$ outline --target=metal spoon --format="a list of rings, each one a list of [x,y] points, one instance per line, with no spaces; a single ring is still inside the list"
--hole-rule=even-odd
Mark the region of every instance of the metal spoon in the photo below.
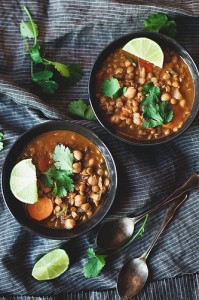
[[[167,210],[164,218],[161,225],[152,242],[148,248],[140,257],[129,260],[122,268],[119,274],[117,284],[117,289],[119,294],[122,299],[126,299],[134,296],[142,289],[146,282],[148,277],[148,268],[146,262],[148,256],[159,237],[167,225],[173,217],[175,212],[180,205],[187,199],[187,195],[183,195],[178,198]]]
[[[138,216],[132,218],[128,217],[125,217],[104,223],[97,235],[96,242],[97,246],[107,250],[113,249],[118,247],[127,242],[131,237],[134,231],[134,227],[136,223],[146,216],[147,213],[151,213],[155,211],[159,208],[174,200],[186,192],[195,189],[199,187],[199,175],[196,173],[194,173],[178,188],[168,197],[163,201],[156,206],[152,208]]]

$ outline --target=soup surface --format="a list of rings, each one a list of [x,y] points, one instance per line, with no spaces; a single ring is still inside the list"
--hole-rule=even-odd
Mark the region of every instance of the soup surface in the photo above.
[[[96,76],[96,97],[99,102],[99,106],[102,114],[113,129],[121,135],[139,139],[156,139],[164,137],[173,133],[179,130],[189,115],[193,105],[194,93],[194,83],[188,67],[181,57],[175,51],[168,49],[164,49],[164,63],[162,68],[157,67],[132,55],[121,49],[116,49],[104,62]],[[106,93],[103,88],[104,83],[110,80],[113,84],[113,79],[118,81],[120,88],[124,88],[122,92],[116,94],[110,97]]]
[[[109,176],[104,157],[96,145],[85,137],[73,131],[61,130],[45,132],[31,141],[25,148],[21,154],[19,160],[28,158],[32,158],[32,162],[36,166],[39,200],[45,197],[49,198],[52,202],[53,206],[53,211],[49,217],[39,221],[44,225],[50,227],[71,229],[92,217],[102,204],[104,196],[109,186]],[[69,180],[67,176],[68,169],[63,170],[58,164],[61,162],[71,164],[71,171]],[[31,213],[33,206],[38,203],[26,205],[27,213],[32,217]],[[67,152],[68,156],[64,157]],[[54,181],[52,184],[52,178]]]

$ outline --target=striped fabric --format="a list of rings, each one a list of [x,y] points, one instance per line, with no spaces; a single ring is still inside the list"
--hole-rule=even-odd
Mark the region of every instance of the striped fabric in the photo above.
[[[189,52],[199,67],[199,1],[160,1],[155,0],[151,6],[151,1],[105,0],[81,1],[59,0],[28,1],[1,0],[0,11],[0,128],[5,134],[5,148],[0,153],[0,161],[1,169],[7,152],[17,138],[24,132],[36,124],[53,119],[70,119],[65,109],[70,100],[81,98],[87,100],[87,84],[91,67],[98,53],[112,40],[124,34],[143,28],[143,20],[152,13],[163,12],[177,19],[178,33],[176,38]],[[162,220],[165,208],[152,215],[147,223],[145,233],[135,241],[133,245],[110,260],[100,276],[95,279],[85,279],[82,273],[82,267],[86,260],[86,250],[90,247],[95,247],[95,238],[99,226],[80,238],[65,242],[45,239],[29,233],[13,219],[0,196],[0,218],[1,230],[0,253],[0,299],[29,300],[53,300],[57,299],[74,300],[115,300],[120,298],[116,292],[116,284],[119,271],[127,259],[141,255],[150,243]],[[107,145],[116,161],[119,180],[118,192],[113,206],[105,219],[111,219],[131,213],[138,213],[160,201],[169,194],[192,173],[199,170],[199,120],[198,115],[190,128],[180,137],[168,144],[150,149],[136,148],[125,144],[112,137],[96,122],[70,120],[93,130]],[[150,276],[145,288],[132,299],[139,300],[199,300],[198,273],[199,269],[198,212],[199,206],[198,201],[199,191],[193,191],[186,202],[179,208],[174,219],[157,243],[148,259]],[[81,62],[84,74],[82,80],[74,87],[60,89],[52,96],[39,95],[30,81],[30,64],[24,49],[24,43],[19,34],[19,22],[27,18],[23,9],[24,4],[28,7],[39,28],[39,40],[45,42],[49,57],[62,63]],[[30,273],[38,257],[57,247],[62,247],[68,252],[71,262],[69,270],[58,279],[47,282],[37,282]]]

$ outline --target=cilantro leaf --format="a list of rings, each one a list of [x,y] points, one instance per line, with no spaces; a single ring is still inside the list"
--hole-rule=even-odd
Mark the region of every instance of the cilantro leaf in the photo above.
[[[143,112],[143,117],[144,115],[145,121],[142,123],[142,127],[146,129],[146,128],[159,126],[166,123],[170,122],[173,117],[173,112],[170,107],[169,103],[161,102],[160,99],[160,88],[156,86],[152,83],[151,82],[147,82],[144,86],[142,92],[144,94],[150,94],[144,98],[141,103]]]
[[[144,21],[144,26],[146,30],[154,32],[158,32],[163,33],[171,37],[173,37],[175,36],[177,31],[176,26],[176,22],[173,20],[169,20],[168,16],[162,13],[158,13],[156,14],[151,15],[146,19]]]
[[[56,89],[58,88],[58,84],[54,81],[53,80],[49,80],[53,75],[53,73],[52,72],[48,70],[43,70],[45,71],[38,72],[33,74],[32,76],[32,80],[38,84],[42,87],[43,92],[51,94],[53,94]]]
[[[68,106],[68,112],[72,115],[77,116],[83,119],[91,120],[95,120],[96,119],[92,109],[90,105],[85,103],[83,100],[79,99],[80,100],[71,101]]]
[[[173,116],[173,112],[170,105],[167,101],[163,101],[165,102],[161,102],[160,105],[160,113],[163,119],[163,123],[165,124],[170,122],[172,120]]]
[[[94,250],[91,248],[90,247],[87,251],[88,257],[89,255],[89,259],[87,262],[84,266],[83,271],[85,277],[88,278],[94,278],[98,276],[101,271],[104,267],[106,263],[106,259],[105,261],[106,255],[101,255],[95,254]]]
[[[41,179],[42,177],[42,181],[45,186],[51,188],[53,186],[54,180],[56,177],[57,173],[57,169],[53,166],[54,167],[50,167],[44,174],[43,172]]]
[[[74,158],[73,153],[71,152],[69,148],[64,146],[64,145],[61,144],[56,146],[54,152],[52,156],[55,163],[54,164],[57,169],[65,170],[69,172],[69,174],[72,174],[73,167],[72,169]]]
[[[72,85],[73,85],[80,81],[82,77],[82,72],[80,64],[74,63],[70,64],[69,63],[68,68],[70,76],[66,78],[65,83],[65,84],[69,86]]]
[[[115,78],[112,77],[107,80],[105,80],[102,84],[102,91],[104,95],[108,97],[112,97],[120,90],[120,86],[119,81]]]
[[[20,31],[21,35],[23,38],[27,38],[34,39],[34,34],[31,22],[29,20],[28,22],[22,21],[20,24]],[[35,28],[37,36],[38,36],[38,29],[36,24],[34,24],[35,26]]]
[[[34,45],[30,51],[30,55],[31,59],[34,63],[42,63],[43,61],[41,56],[40,51],[41,48],[39,44],[35,44],[37,45]]]
[[[57,170],[57,174],[54,183],[55,186],[53,190],[53,194],[56,196],[63,197],[61,196],[66,196],[68,191],[70,192],[74,191],[74,188],[73,179],[68,176],[68,172],[64,170]]]
[[[68,66],[64,64],[56,62],[51,62],[55,69],[64,77],[68,78],[70,76],[70,72]]]

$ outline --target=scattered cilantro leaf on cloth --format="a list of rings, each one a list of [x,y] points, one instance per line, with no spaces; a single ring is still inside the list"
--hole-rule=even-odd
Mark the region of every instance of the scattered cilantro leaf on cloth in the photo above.
[[[53,154],[52,157],[55,163],[54,164],[57,169],[59,169],[67,171],[72,174],[72,169],[73,171],[72,165],[73,167],[74,156],[73,154],[68,147],[65,147],[65,146],[61,144],[56,146]]]
[[[81,99],[77,100],[75,100],[70,102],[68,106],[68,113],[72,115],[77,116],[83,119],[91,120],[91,121],[96,119],[92,109],[90,105],[91,104],[87,104]]]
[[[58,62],[47,60],[44,56],[44,46],[37,43],[38,33],[38,28],[35,22],[34,22],[30,13],[26,7],[24,7],[24,11],[25,10],[29,18],[29,22],[23,21],[20,24],[20,30],[21,36],[25,39],[26,49],[30,56],[31,62],[31,77],[34,82],[41,86],[43,93],[53,94],[59,86],[57,82],[53,80],[48,80],[52,77],[56,75],[55,69],[65,80],[65,85],[72,85],[77,83],[81,79],[82,75],[81,68],[79,64],[68,64],[68,65]],[[43,79],[43,78],[39,80],[37,77],[40,72],[34,73],[34,64],[37,64],[41,71],[46,73],[48,66],[53,66],[53,70],[55,73],[51,72],[52,76],[48,78]],[[34,43],[32,47],[28,43],[27,39],[34,39]]]
[[[105,96],[109,97],[113,97],[120,89],[120,85],[118,79],[112,77],[108,79],[104,81],[103,80],[102,87],[102,91]]]
[[[3,141],[4,137],[4,133],[0,131],[0,151],[3,149],[4,145]]]
[[[97,277],[100,273],[101,271],[104,267],[106,263],[106,255],[100,255],[96,254],[92,248],[90,248],[87,250],[87,254],[89,258],[88,262],[84,265],[83,272],[85,277],[88,278],[93,278]]]
[[[152,83],[151,82],[147,82],[144,86],[142,92],[142,93],[147,96],[142,100],[141,105],[142,105],[143,115],[145,120],[142,124],[142,127],[145,128],[156,127],[167,123],[171,121],[173,117],[173,112],[169,103],[167,102],[162,102],[160,99],[160,88],[156,86]]]
[[[148,214],[147,214],[140,228],[134,236],[125,244],[119,247],[113,252],[109,254],[98,254],[91,248],[90,247],[87,251],[87,254],[89,258],[87,262],[84,265],[83,269],[83,273],[86,278],[95,278],[100,274],[102,270],[105,266],[108,258],[118,253],[121,253],[121,251],[131,244],[137,237],[142,235],[143,234],[145,230],[145,226],[148,219]]]
[[[54,92],[58,87],[58,85],[54,80],[50,80],[51,77],[52,79],[53,74],[52,72],[48,70],[43,70],[45,71],[38,72],[33,74],[32,76],[32,80],[41,86],[43,91],[50,94],[53,94]]]
[[[50,167],[47,171],[43,173],[41,178],[43,183],[46,187],[52,188],[53,186],[53,195],[61,197],[67,195],[67,192],[71,192],[74,191],[73,170],[73,164],[74,158],[73,154],[68,147],[65,147],[65,146],[61,144],[56,146],[52,155],[53,160],[54,162],[54,166]]]
[[[174,20],[170,20],[167,15],[166,15],[162,13],[156,13],[158,14],[153,14],[148,17],[148,18],[144,20],[144,26],[146,30],[154,32],[159,32],[167,35],[171,37],[175,37],[177,30],[176,22]]]

